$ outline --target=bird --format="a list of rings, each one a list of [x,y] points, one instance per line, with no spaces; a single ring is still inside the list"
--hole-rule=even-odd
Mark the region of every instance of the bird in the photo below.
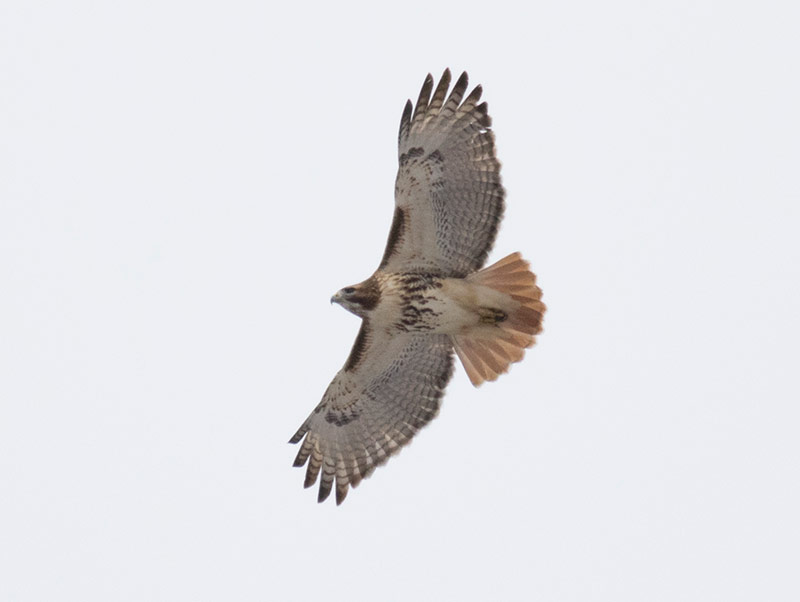
[[[482,88],[479,84],[467,95],[468,75],[464,71],[450,89],[451,72],[446,68],[436,86],[430,73],[425,78],[416,103],[407,100],[400,120],[394,214],[385,250],[377,270],[366,280],[340,289],[330,300],[361,318],[361,325],[347,360],[333,379],[320,402],[288,442],[300,445],[293,466],[306,467],[304,487],[312,487],[319,478],[318,502],[326,501],[335,485],[336,505],[343,503],[350,487],[354,487],[411,441],[418,431],[437,416],[446,387],[454,372],[454,351],[474,387],[495,379],[521,358],[541,331],[545,308],[541,291],[527,261],[517,251],[484,268],[505,209],[505,197],[487,103],[481,102]]]

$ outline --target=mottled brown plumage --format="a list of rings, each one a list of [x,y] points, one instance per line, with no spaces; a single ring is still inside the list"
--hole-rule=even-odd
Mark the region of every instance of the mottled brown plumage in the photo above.
[[[465,97],[469,80],[464,72],[449,92],[451,76],[447,69],[434,90],[432,77],[427,75],[416,103],[407,102],[400,122],[394,218],[379,269],[364,282],[342,289],[331,299],[362,318],[362,325],[346,363],[328,387],[320,403],[289,442],[301,443],[294,466],[307,466],[304,486],[309,487],[320,479],[318,501],[324,501],[335,487],[337,505],[343,501],[350,486],[356,486],[404,445],[438,413],[446,385],[453,373],[453,348],[474,385],[496,378],[522,357],[540,331],[544,309],[535,277],[517,252],[482,270],[495,238],[504,208],[504,196],[486,102],[478,104],[482,93],[480,85]]]

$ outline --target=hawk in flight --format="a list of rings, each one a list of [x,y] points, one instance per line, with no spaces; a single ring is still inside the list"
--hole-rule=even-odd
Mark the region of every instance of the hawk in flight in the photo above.
[[[399,166],[395,186],[395,210],[387,245],[378,269],[365,281],[340,289],[331,300],[363,319],[349,358],[330,384],[321,401],[289,442],[301,444],[293,466],[301,467],[308,463],[304,486],[311,487],[321,474],[318,501],[325,501],[335,484],[337,505],[345,499],[349,486],[356,486],[393,455],[437,415],[446,386],[453,374],[453,349],[474,386],[496,379],[511,363],[520,361],[539,333],[545,308],[533,272],[517,252],[483,269],[504,211],[504,194],[486,102],[478,103],[483,89],[478,85],[467,96],[468,76],[463,72],[448,95],[452,75],[446,69],[434,91],[432,75],[427,75],[415,106],[409,99],[402,114],[399,131]]]

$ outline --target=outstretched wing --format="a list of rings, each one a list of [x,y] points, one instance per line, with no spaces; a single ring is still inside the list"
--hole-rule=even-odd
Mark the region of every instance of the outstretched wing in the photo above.
[[[365,319],[347,362],[330,384],[320,403],[289,442],[297,443],[306,435],[294,463],[298,468],[308,463],[304,487],[313,486],[321,472],[318,501],[322,502],[328,497],[335,479],[337,505],[344,500],[350,486],[356,486],[408,442],[425,425],[437,415],[445,388],[452,374],[452,345],[448,336],[399,334],[394,336],[373,330]]]
[[[451,74],[446,69],[431,98],[433,79],[430,74],[426,77],[415,107],[408,100],[401,121],[399,135],[399,168],[396,180],[394,219],[380,269],[391,271],[425,271],[444,276],[463,277],[483,266],[494,241],[504,208],[504,192],[500,177],[500,165],[495,156],[495,144],[486,102],[478,104],[482,91],[479,85],[464,99],[468,84],[466,71],[462,74],[448,95]]]

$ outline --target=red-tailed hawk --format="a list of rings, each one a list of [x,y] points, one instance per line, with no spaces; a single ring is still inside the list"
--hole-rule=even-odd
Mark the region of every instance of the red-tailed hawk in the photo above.
[[[289,442],[302,443],[293,466],[301,467],[308,462],[304,486],[313,486],[321,472],[318,502],[327,499],[335,480],[337,505],[345,499],[350,485],[354,487],[408,443],[419,430],[437,415],[444,391],[453,371],[454,349],[474,386],[496,378],[522,357],[540,331],[545,308],[534,275],[517,252],[482,270],[504,211],[504,196],[486,102],[478,104],[482,91],[479,85],[464,99],[469,77],[463,72],[448,96],[451,74],[446,69],[432,96],[433,78],[427,75],[415,106],[408,100],[401,118],[399,134],[399,166],[395,187],[395,212],[384,255],[376,272],[364,282],[340,289],[331,299],[361,318],[362,324],[347,362],[332,381],[319,404]]]

